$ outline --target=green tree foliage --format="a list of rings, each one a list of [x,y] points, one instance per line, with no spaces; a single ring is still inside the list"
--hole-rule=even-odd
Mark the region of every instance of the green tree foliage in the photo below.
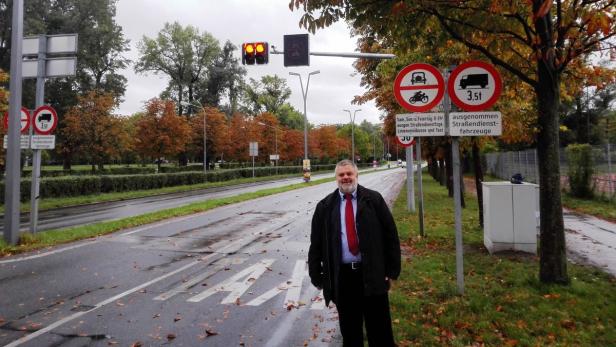
[[[256,115],[265,112],[277,115],[289,98],[291,94],[291,90],[287,85],[285,80],[275,75],[266,75],[261,77],[261,81],[257,81],[251,78],[249,82],[245,85],[244,94],[244,107],[247,114]]]
[[[593,168],[594,166],[592,148],[589,144],[573,144],[566,147],[566,152],[568,164],[568,175],[570,191],[573,196],[581,198],[592,198],[593,194],[592,183]]]
[[[208,32],[201,33],[197,28],[190,26],[183,27],[179,22],[165,23],[163,28],[158,34],[156,38],[143,37],[138,46],[140,56],[135,65],[135,71],[139,73],[153,72],[167,76],[170,80],[167,90],[173,100],[177,101],[178,114],[183,115],[183,101],[193,104],[200,86],[204,85],[211,73],[210,69],[222,51],[219,42]],[[188,115],[195,112],[189,110]]]

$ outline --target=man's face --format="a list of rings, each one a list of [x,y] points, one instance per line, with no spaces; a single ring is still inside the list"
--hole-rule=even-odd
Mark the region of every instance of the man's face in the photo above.
[[[343,165],[345,166],[340,166],[336,168],[336,180],[339,188],[342,193],[352,193],[356,190],[357,186],[357,182],[358,174],[356,170],[354,169],[352,165]]]

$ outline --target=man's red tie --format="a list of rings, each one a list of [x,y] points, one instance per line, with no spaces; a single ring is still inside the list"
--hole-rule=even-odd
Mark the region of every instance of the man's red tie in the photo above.
[[[354,214],[352,200],[352,194],[347,193],[345,196],[346,201],[345,212],[346,233],[349,249],[353,255],[358,255],[359,251],[358,241],[355,227]]]

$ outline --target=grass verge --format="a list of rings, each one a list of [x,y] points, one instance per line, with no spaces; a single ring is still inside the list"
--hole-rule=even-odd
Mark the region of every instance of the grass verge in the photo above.
[[[516,253],[489,255],[483,245],[483,234],[479,227],[476,197],[466,195],[467,206],[463,214],[465,294],[461,297],[457,293],[456,282],[453,201],[448,197],[446,188],[438,185],[429,175],[424,176],[425,238],[418,238],[418,215],[406,213],[406,194],[401,194],[395,204],[394,213],[405,255],[400,279],[396,282],[390,295],[396,338],[400,346],[541,346],[545,345],[566,346],[616,346],[616,279],[592,268],[567,264],[572,283],[568,286],[542,284],[538,279],[538,257]]]
[[[217,182],[208,182],[199,184],[168,187],[157,189],[110,193],[72,197],[54,198],[42,198],[38,206],[40,210],[81,205],[95,203],[116,201],[167,194],[171,193],[184,192],[193,190],[236,185],[248,183],[261,182],[274,180],[293,177],[299,177],[297,173],[288,175],[282,175],[251,178],[246,178]],[[29,212],[31,206],[29,201],[21,203],[20,212]],[[4,213],[4,205],[0,205],[0,213]]]
[[[578,212],[595,216],[612,222],[616,222],[616,200],[611,200],[599,197],[596,197],[592,199],[584,199],[576,198],[565,192],[562,192],[562,203],[564,207]]]
[[[275,188],[265,189],[254,192],[241,194],[236,196],[208,200],[170,209],[163,210],[118,220],[102,222],[89,225],[62,229],[51,230],[35,234],[25,233],[21,235],[20,242],[13,246],[6,244],[5,240],[0,240],[0,256],[4,256],[39,249],[69,242],[103,235],[123,229],[147,224],[170,218],[188,215],[205,211],[221,206],[236,203],[261,197],[328,182],[335,179],[331,177],[312,181],[308,183],[301,183]]]

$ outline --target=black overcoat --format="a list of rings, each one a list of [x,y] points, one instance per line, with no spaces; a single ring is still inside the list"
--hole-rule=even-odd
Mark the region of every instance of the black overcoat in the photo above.
[[[384,278],[397,279],[400,273],[401,263],[400,247],[396,225],[389,209],[380,193],[358,185],[357,195],[356,227],[362,260],[362,268],[365,296],[386,294],[389,288]],[[331,300],[336,304],[339,294],[338,278],[342,256],[341,249],[340,196],[338,188],[317,204],[312,220],[311,231],[311,240],[308,257],[309,273],[312,284],[323,289],[327,306]]]

